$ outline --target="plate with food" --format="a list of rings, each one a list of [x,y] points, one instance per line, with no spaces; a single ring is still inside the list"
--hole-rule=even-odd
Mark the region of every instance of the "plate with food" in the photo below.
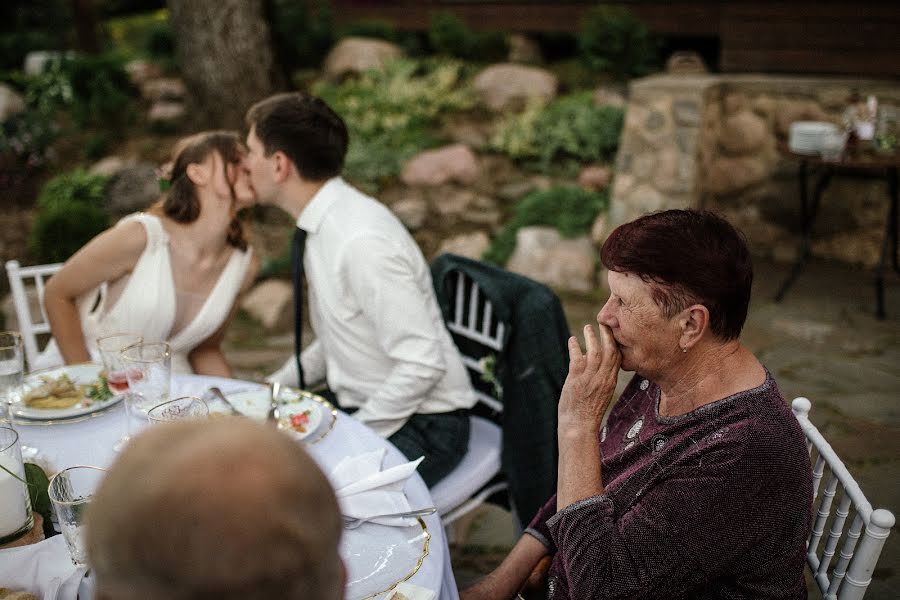
[[[108,408],[121,400],[121,396],[115,396],[108,389],[101,365],[92,363],[71,365],[35,372],[26,376],[19,399],[11,404],[14,417],[35,420],[50,420],[74,418]]]
[[[313,400],[310,393],[282,386],[278,399],[279,411],[279,428],[288,431],[299,439],[305,438],[314,432],[322,422],[322,404]],[[267,388],[225,393],[228,399],[242,415],[264,421],[270,408],[270,392]],[[211,415],[222,414],[230,414],[230,409],[221,400],[207,397]]]

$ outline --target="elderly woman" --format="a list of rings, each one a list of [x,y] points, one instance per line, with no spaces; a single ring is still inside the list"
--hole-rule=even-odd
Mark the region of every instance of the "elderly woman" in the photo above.
[[[751,259],[739,233],[723,219],[707,212],[674,210],[644,216],[613,231],[600,253],[608,274],[610,297],[598,315],[599,338],[591,325],[584,326],[585,355],[574,337],[569,340],[570,370],[558,406],[559,469],[557,493],[535,516],[525,534],[499,568],[461,596],[465,599],[513,598],[540,562],[550,564],[545,597],[558,599],[641,598],[807,598],[803,572],[806,539],[811,521],[811,469],[802,433],[769,371],[737,340],[747,315],[752,279]],[[618,368],[636,373],[603,424],[616,384]]]

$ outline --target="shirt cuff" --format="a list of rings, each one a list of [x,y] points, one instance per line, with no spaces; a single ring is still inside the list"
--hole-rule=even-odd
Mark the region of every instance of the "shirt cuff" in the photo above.
[[[556,550],[551,541],[539,531],[531,527],[529,527],[524,530],[524,534],[529,534],[540,542],[552,552]]]
[[[577,519],[581,516],[578,513],[584,512],[585,508],[595,507],[611,517],[613,510],[613,502],[608,496],[602,494],[583,499],[576,502],[559,511],[547,520],[546,524],[551,533],[554,538],[556,537],[556,526],[560,521],[564,519],[568,521],[570,516]]]

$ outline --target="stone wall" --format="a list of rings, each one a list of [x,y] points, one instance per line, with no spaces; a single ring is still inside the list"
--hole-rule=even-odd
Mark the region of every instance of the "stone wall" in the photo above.
[[[701,207],[721,212],[746,233],[753,253],[783,261],[793,260],[797,247],[800,210],[796,161],[780,156],[775,140],[786,138],[790,123],[797,120],[830,120],[837,123],[852,89],[864,96],[874,94],[882,105],[900,106],[900,87],[897,83],[827,78],[797,78],[754,75],[659,75],[632,81],[624,129],[617,160],[617,173],[611,200],[610,223],[613,227],[650,211],[668,208]],[[812,255],[857,264],[873,265],[877,262],[888,203],[885,181],[850,179],[835,177],[823,197]]]

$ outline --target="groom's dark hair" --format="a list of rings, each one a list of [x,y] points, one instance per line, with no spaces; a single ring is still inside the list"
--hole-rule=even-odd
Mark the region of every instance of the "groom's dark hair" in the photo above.
[[[292,161],[302,178],[312,181],[322,181],[341,174],[348,144],[348,133],[344,121],[320,98],[301,92],[293,92],[273,95],[253,105],[247,112],[246,119],[248,129],[253,128],[264,149],[267,156],[276,151],[282,151]]]

